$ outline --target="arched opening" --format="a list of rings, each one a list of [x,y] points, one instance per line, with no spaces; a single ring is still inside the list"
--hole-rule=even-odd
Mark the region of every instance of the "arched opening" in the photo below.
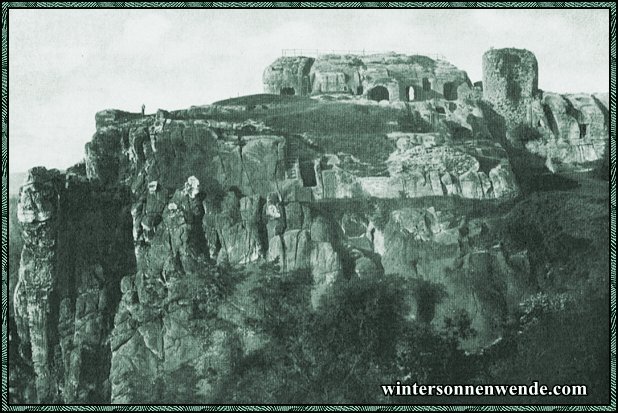
[[[408,86],[406,89],[406,95],[407,101],[413,101],[420,100],[420,91],[414,86]]]
[[[445,99],[450,100],[456,100],[457,98],[457,89],[456,85],[452,82],[446,82],[443,87],[443,95]]]
[[[414,101],[416,97],[415,94],[414,88],[410,86],[406,89],[407,100],[410,101]]]
[[[363,93],[363,86],[361,85],[360,84],[357,88],[357,95],[362,95]]]
[[[412,290],[412,294],[416,302],[416,317],[418,321],[425,323],[429,323],[434,319],[437,305],[445,298],[446,294],[444,289],[440,284],[436,284],[428,281],[418,280]]]
[[[290,87],[284,87],[280,89],[280,95],[290,96],[295,95],[295,91],[294,88]]]
[[[315,172],[314,163],[311,161],[299,161],[299,166],[303,187],[314,187],[317,185],[317,181]]]
[[[377,86],[369,90],[368,94],[368,98],[375,101],[389,100],[389,93],[385,86]]]

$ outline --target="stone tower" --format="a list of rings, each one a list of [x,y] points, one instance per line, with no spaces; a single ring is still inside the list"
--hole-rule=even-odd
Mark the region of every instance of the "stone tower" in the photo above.
[[[483,69],[483,98],[492,104],[495,111],[504,117],[508,127],[513,127],[520,123],[527,123],[531,104],[538,94],[538,65],[535,55],[526,49],[504,48],[506,49],[491,49],[484,54],[482,63]]]

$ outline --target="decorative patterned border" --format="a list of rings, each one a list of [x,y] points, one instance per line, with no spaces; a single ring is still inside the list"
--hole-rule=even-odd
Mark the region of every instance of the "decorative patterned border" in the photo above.
[[[367,2],[320,2],[316,3],[304,2],[151,2],[145,3],[131,2],[6,2],[1,5],[2,41],[2,182],[2,409],[13,411],[35,410],[40,411],[157,411],[161,410],[188,411],[331,411],[339,410],[352,411],[376,411],[385,410],[408,411],[429,411],[433,410],[448,411],[466,410],[481,411],[616,411],[616,132],[616,4],[609,2],[453,2]],[[611,314],[611,401],[609,406],[520,406],[513,405],[481,406],[409,406],[377,405],[363,406],[341,405],[332,406],[316,405],[289,406],[283,405],[245,405],[237,406],[215,405],[170,405],[166,406],[150,405],[23,405],[17,406],[8,404],[7,395],[8,287],[8,82],[8,12],[10,8],[319,8],[452,8],[607,8],[610,12],[610,137],[610,171],[611,179],[610,216],[611,280],[610,284]]]

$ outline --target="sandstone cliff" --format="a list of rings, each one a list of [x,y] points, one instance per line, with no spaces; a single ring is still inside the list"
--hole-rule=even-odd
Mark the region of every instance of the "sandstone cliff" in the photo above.
[[[263,299],[252,287],[267,275],[278,272],[290,277],[307,274],[310,285],[298,308],[312,314],[338,285],[370,278],[403,276],[408,319],[445,332],[462,313],[474,332],[457,343],[461,349],[479,355],[505,336],[521,312],[521,304],[535,293],[553,291],[544,279],[548,263],[570,265],[581,250],[591,254],[600,232],[562,229],[562,213],[580,229],[585,221],[558,195],[547,221],[560,228],[558,242],[546,222],[526,215],[526,210],[540,215],[537,199],[529,204],[512,161],[519,146],[536,155],[571,165],[594,166],[604,153],[607,136],[607,98],[602,96],[541,94],[536,85],[536,60],[528,52],[489,52],[485,59],[484,101],[463,72],[444,61],[399,54],[279,58],[264,74],[265,88],[274,94],[256,95],[147,116],[108,109],[95,114],[96,131],[85,149],[85,162],[63,172],[33,167],[20,191],[17,213],[24,243],[14,301],[14,315],[21,360],[32,366],[31,383],[22,390],[22,398],[31,402],[173,403],[186,399],[206,403],[222,389],[239,361],[268,345],[269,338],[255,326],[263,317]],[[588,199],[596,225],[601,212],[598,199]],[[571,258],[548,256],[548,250],[564,250]],[[522,123],[524,136],[536,135],[519,145]]]

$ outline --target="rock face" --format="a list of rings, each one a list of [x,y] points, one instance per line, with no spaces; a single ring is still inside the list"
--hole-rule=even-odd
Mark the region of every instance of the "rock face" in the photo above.
[[[265,92],[284,95],[294,94],[303,96],[325,94],[323,93],[357,95],[376,101],[384,100],[394,102],[420,101],[435,98],[443,98],[455,101],[460,93],[462,98],[473,88],[465,72],[442,60],[434,60],[425,56],[415,55],[411,56],[393,53],[368,55],[346,55],[330,54],[320,55],[316,59],[305,57],[281,57],[265,69],[263,77]]]
[[[393,149],[388,158],[367,166],[348,153],[326,153],[305,137],[274,130],[261,121],[248,120],[235,122],[207,118],[227,116],[227,109],[215,107],[184,112],[159,112],[155,117],[105,111],[97,115],[97,131],[87,146],[84,168],[63,174],[38,168],[31,171],[30,181],[23,187],[18,213],[26,241],[15,298],[15,314],[24,359],[33,361],[36,400],[74,402],[98,400],[122,403],[174,401],[176,396],[161,390],[182,376],[182,388],[204,402],[232,367],[234,358],[259,348],[263,343],[234,307],[220,301],[221,277],[217,266],[239,267],[274,261],[285,275],[306,269],[313,279],[309,301],[314,309],[336,284],[354,277],[368,277],[400,267],[389,264],[388,252],[397,241],[375,229],[367,213],[334,215],[313,203],[317,200],[335,202],[349,199],[362,205],[370,198],[391,199],[453,196],[480,199],[508,198],[518,193],[503,149],[487,142],[473,147],[465,142],[455,142],[449,129],[425,133],[397,132],[379,137],[390,141]],[[455,105],[443,117],[466,126],[472,135],[488,136],[476,107]],[[435,113],[436,103],[419,101],[419,112]],[[237,300],[246,300],[246,294],[237,292]],[[221,325],[222,317],[231,324]],[[310,170],[316,174],[311,183]]]
[[[149,229],[158,222],[163,200],[193,174],[207,191],[212,193],[236,186],[242,194],[259,195],[263,198],[278,190],[285,201],[376,197],[390,198],[452,195],[476,199],[505,198],[516,195],[518,191],[505,151],[496,143],[492,142],[480,107],[473,103],[451,103],[441,99],[415,103],[416,112],[428,125],[433,124],[435,131],[419,133],[398,131],[375,136],[374,140],[387,139],[395,149],[386,160],[374,159],[363,163],[353,155],[345,152],[331,153],[316,148],[309,137],[291,136],[273,131],[263,123],[249,120],[240,123],[220,122],[190,118],[180,119],[142,118],[100,128],[86,148],[86,172],[90,179],[103,184],[120,181],[131,185],[137,199],[132,210],[135,217],[135,232],[137,237],[148,236]],[[407,110],[401,110],[404,117]]]
[[[469,154],[469,149],[464,146],[441,144],[436,140],[423,141],[423,134],[398,134],[397,146],[399,150],[391,154],[387,162],[391,178],[384,187],[389,189],[395,198],[397,194],[411,197],[457,195],[466,198],[486,199],[493,198],[505,198],[514,196],[519,192],[504,151],[492,146],[476,145],[475,154],[478,158]],[[487,171],[481,171],[479,159],[492,164]],[[377,180],[371,180],[374,185]]]
[[[431,207],[427,209],[417,208],[406,208],[393,211],[384,230],[384,253],[382,257],[385,272],[401,274],[414,281],[410,295],[411,317],[438,325],[448,319],[463,311],[469,315],[472,327],[478,332],[476,336],[461,344],[468,350],[485,347],[501,336],[502,328],[508,317],[516,308],[518,301],[532,286],[524,283],[529,274],[529,266],[522,265],[517,259],[527,261],[527,251],[508,252],[498,244],[487,249],[485,245],[489,230],[484,220],[471,220],[457,211],[439,211]]]
[[[186,187],[176,192],[163,209],[161,220],[149,241],[136,247],[137,273],[123,278],[120,285],[122,296],[114,322],[114,329],[111,335],[111,368],[109,374],[111,386],[111,401],[119,403],[133,403],[138,401],[171,402],[181,396],[193,400],[205,400],[218,384],[217,377],[223,377],[230,370],[239,348],[237,332],[232,328],[217,326],[216,315],[221,298],[220,276],[214,262],[209,261],[202,230],[203,209],[199,194],[194,192],[196,182],[189,180]],[[192,392],[180,396],[170,389],[179,389],[183,392]],[[173,380],[179,381],[175,387],[170,385]]]
[[[239,199],[235,193],[229,192],[223,204],[225,209],[216,215],[210,214],[204,217],[204,228],[206,233],[210,234],[209,243],[213,244],[211,250],[216,257],[218,262],[224,262],[236,264],[245,264],[256,261],[264,255],[264,229],[262,223],[262,208],[265,201],[260,196],[246,197]]]
[[[311,137],[308,136],[309,147],[304,147],[288,137],[285,147],[286,180],[295,181],[294,185],[310,188],[314,199],[362,198],[367,197],[390,198],[452,195],[480,199],[515,196],[518,191],[506,154],[492,138],[478,93],[472,86],[465,72],[441,60],[434,60],[424,56],[409,56],[391,53],[362,56],[358,55],[322,55],[311,61],[306,58],[282,57],[266,69],[264,77],[266,92],[276,93],[280,82],[270,73],[284,71],[295,73],[300,61],[310,65],[310,88],[312,96],[331,95],[340,98],[347,95],[356,96],[349,104],[366,105],[372,101],[408,102],[408,106],[401,106],[402,116],[411,119],[411,128],[427,129],[420,133],[401,130],[390,132],[387,137],[398,147],[386,160],[372,159],[364,162],[347,153],[315,153],[311,147]],[[526,117],[530,103],[537,94],[537,77],[536,60],[530,52],[515,50],[496,56],[488,53],[485,60],[489,83],[485,98],[502,113],[510,112],[513,118]],[[507,90],[516,89],[520,91],[516,100],[506,97]],[[521,62],[511,71],[511,60]]]
[[[157,189],[150,183],[146,206],[153,196],[157,218],[149,221],[157,224],[147,228],[149,233],[146,238],[143,219],[134,214],[134,222],[139,219],[144,230],[136,240],[137,274],[124,277],[120,285],[122,293],[111,336],[111,367],[109,375],[111,387],[111,400],[118,403],[175,401],[179,395],[169,390],[173,378],[182,378],[182,388],[192,400],[205,401],[220,386],[239,355],[253,351],[261,345],[254,332],[237,314],[238,305],[229,306],[229,298],[223,300],[225,282],[216,265],[236,266],[262,262],[278,262],[281,271],[287,273],[305,269],[310,270],[314,278],[313,299],[315,306],[342,273],[341,261],[333,245],[334,239],[327,231],[315,229],[316,242],[311,239],[311,231],[328,222],[327,218],[313,219],[308,206],[295,202],[284,204],[277,194],[270,194],[266,200],[259,195],[245,196],[232,189],[219,200],[205,199],[196,178],[190,177],[184,186],[159,206]],[[233,298],[243,301],[242,309],[252,308],[245,296]],[[151,392],[152,386],[160,386],[161,392]]]
[[[534,101],[531,107],[531,123],[540,134],[540,138],[526,143],[526,148],[531,152],[560,163],[570,165],[579,165],[583,168],[592,169],[593,165],[602,160],[607,148],[607,137],[609,133],[609,114],[606,95],[567,94],[561,95],[545,92],[542,99]]]
[[[263,74],[264,89],[266,93],[286,95],[307,95],[311,89],[309,77],[309,73],[314,60],[313,58],[303,57],[280,57],[268,67],[266,69]]]
[[[24,244],[18,282],[14,294],[14,310],[22,357],[33,361],[36,401],[48,403],[57,402],[78,403],[109,400],[108,369],[111,356],[107,342],[117,298],[115,289],[120,278],[119,273],[131,270],[130,219],[123,190],[105,190],[86,181],[84,176],[65,175],[53,170],[33,167],[20,191],[17,216],[22,227]]]
[[[365,65],[359,56],[345,55],[324,55],[315,60],[311,68],[310,75],[311,83],[312,87],[310,92],[314,94],[325,93],[339,93],[359,95],[363,94],[363,85],[360,73],[365,70]]]
[[[55,377],[52,376],[53,342],[48,330],[52,322],[50,318],[54,291],[57,283],[56,252],[58,234],[60,177],[57,171],[48,171],[44,168],[34,168],[29,171],[27,180],[20,190],[17,217],[22,226],[24,243],[19,273],[19,279],[15,289],[14,304],[16,322],[22,342],[29,343],[35,377],[36,394],[39,402],[51,401],[55,395],[56,387]]]

